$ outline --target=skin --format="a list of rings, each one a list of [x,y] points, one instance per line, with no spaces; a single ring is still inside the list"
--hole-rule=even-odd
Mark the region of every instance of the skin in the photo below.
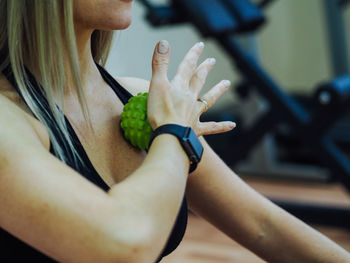
[[[333,242],[277,207],[248,186],[225,165],[201,137],[205,149],[203,158],[196,171],[188,176],[189,161],[174,135],[163,134],[155,139],[148,154],[130,147],[121,135],[117,126],[123,106],[110,87],[103,81],[92,59],[90,49],[90,36],[94,29],[114,30],[127,28],[131,21],[131,2],[99,0],[75,0],[74,18],[83,84],[95,134],[90,132],[74,93],[67,90],[65,97],[65,113],[75,130],[95,168],[111,189],[107,194],[49,154],[49,138],[45,127],[35,119],[4,77],[0,76],[0,123],[6,123],[0,132],[0,156],[2,163],[0,170],[0,226],[16,236],[59,261],[102,262],[151,262],[156,259],[164,246],[175,219],[185,190],[191,210],[204,217],[228,235],[268,261],[275,262],[350,262],[349,254]],[[133,78],[118,78],[119,82],[133,94],[149,90],[148,116],[153,129],[165,123],[175,123],[193,127],[198,136],[228,131],[233,128],[231,123],[199,123],[199,115],[205,111],[204,103],[197,102],[198,95],[213,64],[210,58],[197,67],[197,61],[203,49],[200,44],[195,44],[184,58],[174,79],[169,81],[166,76],[170,50],[160,54],[156,45],[152,63],[153,72],[151,82]],[[211,106],[227,90],[228,85],[221,82],[203,96]]]

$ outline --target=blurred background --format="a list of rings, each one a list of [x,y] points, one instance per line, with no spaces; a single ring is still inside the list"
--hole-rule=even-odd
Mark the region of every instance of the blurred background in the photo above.
[[[348,157],[350,153],[350,99],[349,44],[350,11],[349,0],[281,0],[269,1],[259,0],[136,0],[134,4],[133,23],[127,30],[117,33],[107,65],[109,72],[115,76],[130,76],[151,80],[151,60],[154,47],[159,40],[166,39],[172,45],[169,78],[173,77],[184,55],[193,44],[202,40],[206,45],[201,61],[210,56],[217,59],[216,66],[209,75],[204,92],[223,79],[229,79],[232,83],[231,89],[203,116],[203,120],[235,120],[238,125],[236,130],[228,134],[208,137],[208,141],[217,152],[246,182],[282,207],[318,229],[350,251],[350,201],[348,193],[350,189],[350,163]],[[178,249],[161,262],[264,262],[251,253],[230,240],[199,218],[190,215],[188,229],[184,240]],[[241,29],[250,19],[261,19],[258,25]],[[236,24],[230,28],[230,16]],[[220,6],[224,7],[227,13],[220,13]]]
[[[316,83],[322,80],[328,80],[332,75],[328,46],[326,22],[324,18],[323,1],[319,0],[292,0],[277,0],[266,9],[267,22],[257,34],[257,47],[260,59],[266,68],[285,89],[307,92],[313,89]],[[206,57],[215,57],[217,61],[216,67],[210,74],[207,85],[207,89],[222,79],[236,80],[237,76],[229,58],[215,40],[203,38],[193,25],[188,23],[155,28],[145,21],[146,8],[137,0],[134,5],[133,23],[127,30],[118,32],[107,66],[112,74],[120,76],[134,76],[150,80],[151,72],[150,63],[155,44],[162,39],[167,39],[172,46],[171,61],[169,72],[169,77],[173,76],[177,67],[184,55],[193,44],[199,41],[204,41],[206,45],[205,51],[202,57],[203,61]],[[234,93],[221,99],[215,107],[219,107],[223,104],[231,102],[234,98]],[[344,12],[346,21],[350,22],[349,10],[345,8]],[[151,2],[163,3],[168,1],[159,0]]]

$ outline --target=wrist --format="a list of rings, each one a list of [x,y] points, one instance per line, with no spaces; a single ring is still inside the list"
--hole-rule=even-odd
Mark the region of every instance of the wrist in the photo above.
[[[186,127],[176,124],[167,124],[160,126],[156,129],[154,131],[152,135],[150,140],[149,147],[150,147],[154,139],[158,136],[164,134],[170,134],[176,136],[182,148],[186,154],[190,162],[190,166],[189,173],[193,172],[196,168],[201,159],[203,152],[203,147],[199,140],[194,132],[191,127]]]
[[[162,119],[151,119],[149,118],[148,120],[151,126],[153,131],[157,129],[158,127],[169,124],[174,124],[186,127],[186,126],[190,126],[185,121],[178,118],[174,116],[175,117],[169,117]]]
[[[185,164],[185,168],[187,172],[188,171],[190,166],[190,161],[185,151],[181,145],[181,144],[177,138],[177,137],[171,134],[164,133],[157,136],[153,139],[152,145],[152,149],[157,148],[162,148],[167,147],[168,149],[165,154],[166,154],[167,159],[169,160],[169,164],[166,164],[166,166],[170,167],[174,165],[175,170],[176,169],[180,168],[178,167],[179,163],[184,164]],[[175,162],[173,161],[176,160]]]

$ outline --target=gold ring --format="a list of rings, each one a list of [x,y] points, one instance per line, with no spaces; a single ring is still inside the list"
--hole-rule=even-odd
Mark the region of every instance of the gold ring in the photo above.
[[[208,102],[204,99],[202,98],[198,98],[197,101],[204,103],[205,107],[206,110],[209,106]]]

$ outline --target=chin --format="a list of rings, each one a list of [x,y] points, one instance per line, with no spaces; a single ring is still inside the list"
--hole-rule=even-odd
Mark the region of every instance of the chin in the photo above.
[[[125,19],[121,21],[119,21],[119,25],[114,29],[116,30],[122,30],[126,29],[130,26],[132,21],[131,17],[126,19]]]
[[[106,24],[110,24],[104,29],[111,30],[122,30],[128,28],[131,24],[132,20],[132,16],[131,13],[127,12],[123,13],[125,14],[119,14],[117,18],[115,19],[109,18]],[[111,22],[112,20],[112,24]]]
[[[77,28],[85,29],[90,30],[122,30],[127,28],[130,26],[132,19],[132,7],[131,2],[126,4],[120,4],[119,0],[117,1],[115,6],[111,5],[112,1],[110,0],[76,0],[75,10],[74,17],[74,21]],[[98,8],[93,13],[94,8],[91,1],[100,1],[101,3],[100,8]]]

